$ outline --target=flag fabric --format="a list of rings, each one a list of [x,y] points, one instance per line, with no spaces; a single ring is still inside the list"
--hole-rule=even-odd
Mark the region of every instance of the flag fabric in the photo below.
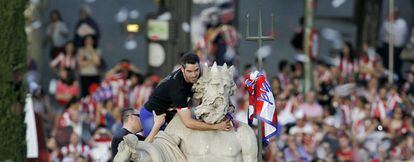
[[[249,77],[245,81],[245,83],[249,93],[249,109],[248,118],[249,124],[253,124],[255,122],[261,124],[262,128],[260,133],[262,137],[262,142],[268,143],[270,138],[275,135],[279,134],[280,129],[278,128],[280,127],[278,123],[274,97],[272,92],[271,87],[263,72],[256,71],[251,73]]]

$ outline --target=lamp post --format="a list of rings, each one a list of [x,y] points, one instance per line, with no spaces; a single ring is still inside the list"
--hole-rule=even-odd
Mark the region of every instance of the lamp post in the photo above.
[[[305,31],[304,38],[304,51],[306,59],[304,70],[305,72],[305,79],[304,92],[306,93],[311,90],[312,81],[311,78],[311,70],[312,66],[310,50],[310,41],[313,23],[313,0],[306,0],[305,3],[305,26],[304,33]]]
[[[389,59],[388,66],[389,71],[388,80],[389,84],[391,84],[393,83],[394,69],[394,50],[393,41],[394,43],[393,36],[393,31],[392,26],[394,22],[394,0],[389,0],[389,18],[388,29],[389,29],[388,36],[388,41],[389,39],[388,46],[388,55]],[[396,66],[400,66],[402,65],[398,65]]]

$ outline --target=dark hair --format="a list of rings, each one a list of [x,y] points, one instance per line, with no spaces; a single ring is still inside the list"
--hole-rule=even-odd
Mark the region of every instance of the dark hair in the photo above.
[[[347,40],[344,44],[344,46],[347,46],[349,51],[349,58],[353,61],[355,59],[355,55],[352,43],[348,41]],[[342,59],[344,55],[344,54],[342,50],[341,50],[340,55]]]
[[[245,65],[244,66],[243,70],[245,71],[253,67],[252,66],[251,64],[247,64]]]
[[[304,16],[301,16],[298,21],[298,22],[300,26],[304,26],[305,22],[305,20]]]
[[[65,44],[65,46],[69,44],[74,44],[73,40],[68,40]]]
[[[279,63],[279,72],[283,71],[283,69],[286,69],[284,68],[289,67],[288,61],[286,60],[281,60]]]
[[[280,85],[281,83],[280,79],[276,76],[273,76],[271,79],[271,83],[272,85],[273,81],[277,81],[279,84]],[[282,86],[280,86],[279,86],[278,90],[281,91],[282,91]],[[278,95],[276,94],[275,94],[273,95]],[[273,88],[273,87],[272,86],[272,88]]]
[[[73,46],[73,50],[72,53],[73,51],[72,55],[75,55],[77,52],[77,48],[76,50],[75,45],[73,41],[71,40],[70,40],[66,42],[64,48],[65,46],[64,54],[67,55],[66,46],[70,44],[74,45]]]
[[[97,36],[96,36],[92,34],[89,34],[83,37],[82,47],[83,45],[84,47],[87,38],[90,37],[93,41],[93,47],[96,48],[97,48]]]
[[[120,60],[119,63],[130,63],[130,60],[126,58],[124,58]]]
[[[131,114],[139,114],[138,111],[132,108],[126,108],[122,110],[122,123],[124,123]]]
[[[143,83],[145,80],[145,76],[139,73],[132,72],[131,75],[131,77],[136,77],[138,80],[138,85],[144,84]]]
[[[50,16],[53,16],[51,15],[56,14],[59,21],[62,21],[62,18],[60,12],[57,10],[55,9],[51,11]]]
[[[61,77],[61,81],[66,84],[70,86],[72,86],[74,84],[75,80],[75,75],[72,69],[68,68],[65,68],[62,70],[66,71],[67,75],[67,78],[66,79],[62,79]]]
[[[77,104],[79,101],[80,100],[76,97],[72,97],[67,103],[65,107],[65,109],[67,109],[74,104]]]
[[[199,64],[199,59],[197,55],[191,52],[189,52],[185,54],[181,59],[180,63],[185,69],[185,65],[188,64]]]
[[[89,35],[85,35],[84,38],[84,42],[82,43],[85,43],[87,37],[88,39],[88,37],[92,38],[92,39],[95,43],[96,39],[95,36],[92,34],[87,34]]]
[[[278,76],[274,76],[271,78],[271,82],[275,80],[277,80],[280,84],[280,78],[279,80]]]

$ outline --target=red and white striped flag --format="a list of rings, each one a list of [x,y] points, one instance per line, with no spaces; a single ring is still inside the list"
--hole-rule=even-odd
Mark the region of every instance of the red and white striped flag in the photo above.
[[[249,78],[247,78],[245,82],[249,93],[249,111],[248,116],[249,120],[249,124],[252,124],[254,119],[259,120],[262,127],[261,134],[263,142],[268,143],[271,137],[278,134],[279,130],[277,115],[274,98],[270,85],[265,76],[262,72],[256,71],[250,74]]]

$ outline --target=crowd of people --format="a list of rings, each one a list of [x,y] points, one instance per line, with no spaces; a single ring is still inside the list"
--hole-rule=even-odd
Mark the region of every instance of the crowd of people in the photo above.
[[[107,161],[112,158],[110,146],[114,135],[126,126],[122,124],[123,118],[127,119],[123,113],[124,108],[140,108],[148,99],[154,87],[161,80],[158,76],[144,73],[127,59],[123,59],[115,66],[108,70],[98,44],[100,36],[99,26],[91,16],[91,9],[87,6],[82,6],[79,11],[79,20],[74,28],[74,37],[69,36],[69,29],[62,19],[59,10],[53,10],[50,14],[50,22],[46,29],[46,40],[50,47],[50,67],[56,77],[51,79],[49,87],[41,87],[39,83],[41,74],[37,71],[37,65],[33,60],[29,60],[29,71],[27,79],[30,93],[32,94],[33,106],[36,116],[39,139],[39,161],[83,161],[98,160]]]
[[[344,64],[349,57],[350,45],[345,44],[337,59],[339,66],[322,61],[316,61],[315,68],[313,72],[313,87],[309,92],[303,93],[303,76],[302,63],[298,62],[291,65],[285,61],[281,61],[279,65],[280,74],[270,80],[278,113],[278,121],[282,126],[281,135],[274,140],[267,149],[265,156],[268,161],[310,161],[314,160],[327,161],[375,161],[398,160],[410,160],[414,159],[413,140],[414,125],[413,120],[414,69],[405,72],[406,79],[399,84],[388,84],[386,71],[377,55],[371,59],[365,54],[358,55],[351,64]]]
[[[405,52],[410,55],[412,40],[408,44],[404,42],[408,37],[408,28],[406,22],[398,16],[398,10],[392,15],[395,22],[391,28],[387,25],[391,20],[385,20],[380,31],[382,44],[378,46],[377,51],[366,42],[362,45],[363,49],[360,53],[355,50],[350,42],[344,42],[341,49],[330,54],[330,58],[312,58],[315,69],[312,72],[312,88],[309,92],[304,92],[304,63],[302,59],[293,63],[283,60],[279,63],[279,74],[274,76],[270,81],[275,99],[279,123],[282,127],[280,136],[274,138],[264,153],[265,161],[395,161],[414,160],[414,154],[414,106],[414,66],[408,61],[404,61],[400,58],[400,54]],[[395,51],[394,72],[388,70],[388,41],[387,37],[390,32],[394,32],[394,47]],[[388,77],[389,73],[394,73],[393,83],[389,83]],[[403,69],[403,64],[408,65],[408,68]],[[294,40],[291,42],[295,48]]]
[[[268,145],[263,148],[263,158],[267,161],[367,161],[414,160],[414,68],[404,71],[400,68],[396,74],[399,80],[389,85],[387,81],[388,71],[383,62],[384,54],[379,54],[365,43],[362,53],[357,53],[350,42],[346,42],[340,51],[335,52],[331,60],[313,59],[314,65],[312,87],[309,92],[304,92],[304,61],[289,62],[285,60],[280,61],[277,74],[266,74],[272,87],[278,118],[278,122],[281,126],[280,135],[273,137]],[[132,125],[126,129],[130,132],[139,132],[143,126],[132,126],[136,117],[140,118],[139,111],[149,99],[156,86],[161,80],[159,76],[146,73],[126,59],[120,60],[118,64],[108,70],[103,70],[104,62],[98,45],[100,34],[98,25],[90,16],[90,9],[85,6],[80,9],[80,19],[75,28],[75,34],[72,41],[69,41],[68,30],[58,11],[54,10],[51,14],[51,22],[47,29],[47,37],[51,44],[50,55],[51,59],[50,66],[58,78],[52,81],[48,89],[28,83],[36,116],[38,132],[41,138],[39,142],[40,158],[46,161],[85,161],[96,160],[107,161],[111,160],[111,141],[115,136],[119,141],[118,132],[128,123]],[[206,28],[206,34],[196,45],[195,50],[201,62],[211,64],[214,60],[219,64],[237,64],[237,33],[228,18],[228,13],[215,11],[206,13],[204,24]],[[256,69],[252,65],[246,65],[241,74],[235,79],[238,89],[232,100],[238,112],[246,111],[248,105],[248,95],[244,83],[245,76]],[[29,69],[35,70],[34,62],[29,62]],[[227,5],[219,6],[219,11],[228,9]]]

